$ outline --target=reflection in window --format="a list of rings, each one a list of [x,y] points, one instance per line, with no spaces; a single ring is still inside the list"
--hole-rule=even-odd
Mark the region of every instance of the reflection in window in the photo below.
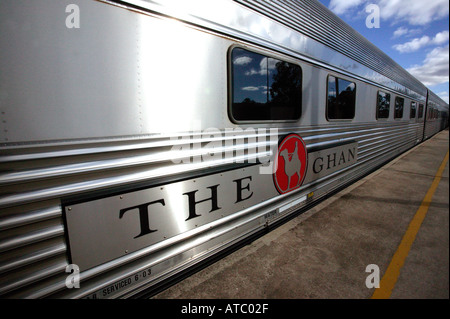
[[[438,110],[436,108],[432,107],[431,110],[431,114],[430,118],[433,119],[439,118],[438,117]]]
[[[411,102],[410,114],[410,118],[414,118],[416,117],[416,113],[417,103],[415,102]]]
[[[377,105],[377,115],[376,113],[377,119],[385,118],[389,118],[390,106],[390,95],[391,94],[380,91],[378,92]]]
[[[327,117],[329,120],[338,119],[353,119],[355,115],[355,103],[356,87],[355,83],[351,82],[332,76],[328,76],[328,86]]]
[[[295,120],[299,119],[301,114],[302,85],[302,74],[299,66],[240,48],[234,48],[231,53],[232,71],[232,105],[231,109],[232,117],[236,120],[264,121],[267,120]]]
[[[424,109],[424,105],[423,104],[419,104],[418,113],[418,118],[422,118],[423,116]]]
[[[394,118],[402,118],[403,116],[404,99],[399,97],[396,97],[395,102]]]

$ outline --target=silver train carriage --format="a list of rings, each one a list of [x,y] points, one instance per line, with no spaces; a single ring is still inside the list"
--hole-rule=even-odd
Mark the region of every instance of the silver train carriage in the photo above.
[[[20,0],[0,1],[0,294],[1,298],[123,298],[150,295],[169,282],[273,227],[370,172],[448,126],[448,105],[317,1],[209,0]]]

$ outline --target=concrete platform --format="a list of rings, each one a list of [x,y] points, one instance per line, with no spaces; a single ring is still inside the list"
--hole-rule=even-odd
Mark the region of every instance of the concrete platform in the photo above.
[[[157,295],[153,299],[194,298],[216,299],[225,298],[237,299],[244,298],[298,299],[307,298],[327,299],[332,298],[371,298],[376,288],[366,287],[366,279],[376,272],[366,272],[366,267],[371,264],[378,266],[381,278],[385,273],[405,234],[411,221],[421,207],[429,208],[407,254],[389,298],[449,298],[449,175],[447,162],[431,201],[424,203],[424,199],[449,148],[449,131],[446,130],[398,157],[370,175],[257,240]]]

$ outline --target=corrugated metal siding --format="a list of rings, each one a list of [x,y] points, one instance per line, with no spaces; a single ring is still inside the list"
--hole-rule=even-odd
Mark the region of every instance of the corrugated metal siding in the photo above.
[[[423,95],[426,95],[426,87],[388,56],[319,2],[314,0],[304,0],[300,1],[296,0],[274,0],[270,1],[262,0],[233,0],[285,25],[343,54],[389,78]]]
[[[0,296],[7,297],[11,291],[19,291],[23,288],[35,284],[34,290],[41,283],[54,276],[63,273],[67,264],[66,247],[64,236],[64,229],[59,201],[49,201],[1,209],[0,220]]]
[[[80,144],[75,143],[56,145],[49,144],[29,145],[25,148],[15,147],[2,150],[0,157],[0,297],[34,298],[51,296],[65,289],[66,267],[69,263],[69,254],[61,204],[61,199],[67,196],[79,196],[112,189],[136,187],[139,182],[148,186],[158,182],[168,183],[172,177],[192,177],[200,170],[209,168],[209,162],[196,167],[174,165],[172,147],[177,140],[159,136],[124,140],[109,140]],[[407,122],[392,121],[381,123],[335,123],[314,127],[286,127],[280,134],[296,132],[302,136],[309,147],[345,141],[355,140],[359,141],[358,162],[359,168],[366,170],[392,157],[414,145],[416,138],[416,130],[420,125]],[[292,8],[276,5],[271,10],[278,9],[280,17],[289,21],[289,15],[294,9],[302,12],[302,17],[315,21],[324,9],[317,5],[304,8],[308,0],[303,3],[291,3]],[[91,270],[88,279],[94,286],[102,283],[99,278],[106,272],[112,273],[115,269]],[[318,32],[309,22],[309,32],[320,38],[322,32],[337,32],[317,23]],[[125,272],[134,269],[129,259],[119,265]],[[339,47],[339,42],[329,35],[330,46]],[[372,63],[377,60],[366,52],[364,58]],[[203,139],[189,142],[209,143],[212,139]],[[297,20],[292,26],[303,27],[301,21]],[[328,17],[332,23],[338,23],[334,17]],[[348,172],[348,178],[354,177],[353,172]],[[245,1],[245,3],[258,3],[255,1]],[[242,145],[234,145],[237,150]],[[179,158],[186,157],[184,152]]]
[[[441,110],[448,112],[449,108],[449,105],[442,100],[438,95],[431,91],[429,91],[429,96],[428,94],[429,101],[437,105],[434,106],[436,106]]]
[[[169,154],[163,151],[171,148],[173,141],[156,139],[143,144],[139,143],[127,143],[127,150],[123,150],[121,145],[116,145],[116,152],[102,152],[106,145],[79,149],[81,154],[85,151],[90,154],[80,155],[68,155],[77,149],[73,146],[73,150],[67,150],[67,157],[55,150],[54,157],[49,152],[39,152],[39,147],[34,154],[28,152],[22,156],[35,158],[32,160],[21,160],[20,153],[13,156],[16,160],[8,162],[9,171],[3,170],[0,203],[0,295],[5,298],[10,297],[46,297],[65,288],[65,268],[69,263],[69,256],[65,239],[65,230],[61,208],[61,196],[74,195],[93,192],[122,184],[134,184],[138,175],[143,180],[150,182],[162,175],[178,174],[180,166],[172,164]],[[278,133],[297,132],[302,136],[309,148],[329,143],[355,140],[359,141],[358,160],[360,168],[369,167],[376,162],[380,163],[415,145],[417,124],[405,122],[387,122],[383,124],[339,124],[310,128],[286,128]],[[80,171],[71,170],[78,165],[88,166],[101,160],[105,164],[100,167],[92,166],[92,170]],[[45,175],[46,167],[52,166],[55,162],[59,164],[51,176]],[[113,164],[123,162],[128,164],[120,168]],[[156,155],[141,158],[143,152]],[[89,187],[80,187],[80,183]],[[211,141],[204,139],[204,144]],[[95,279],[95,273],[90,279]],[[161,148],[162,143],[167,146]]]

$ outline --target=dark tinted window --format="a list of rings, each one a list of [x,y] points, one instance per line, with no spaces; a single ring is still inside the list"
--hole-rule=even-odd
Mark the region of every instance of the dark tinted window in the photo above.
[[[232,101],[231,112],[234,119],[240,121],[292,120],[300,119],[301,113],[302,85],[302,74],[300,66],[240,48],[234,48],[231,53],[232,73]]]
[[[377,103],[377,119],[383,118],[387,118],[389,117],[390,107],[390,95],[391,94],[380,91],[378,92]]]
[[[424,105],[423,104],[419,104],[418,113],[418,118],[422,118],[423,116],[424,109]]]
[[[395,102],[394,118],[402,118],[403,116],[404,99],[399,97],[396,97]]]
[[[417,103],[415,102],[411,102],[410,114],[410,118],[414,118],[416,117],[416,113]]]
[[[328,90],[327,105],[327,117],[329,120],[338,119],[353,119],[355,115],[355,107],[356,85],[355,83],[332,76],[328,76],[328,85],[327,92]]]

